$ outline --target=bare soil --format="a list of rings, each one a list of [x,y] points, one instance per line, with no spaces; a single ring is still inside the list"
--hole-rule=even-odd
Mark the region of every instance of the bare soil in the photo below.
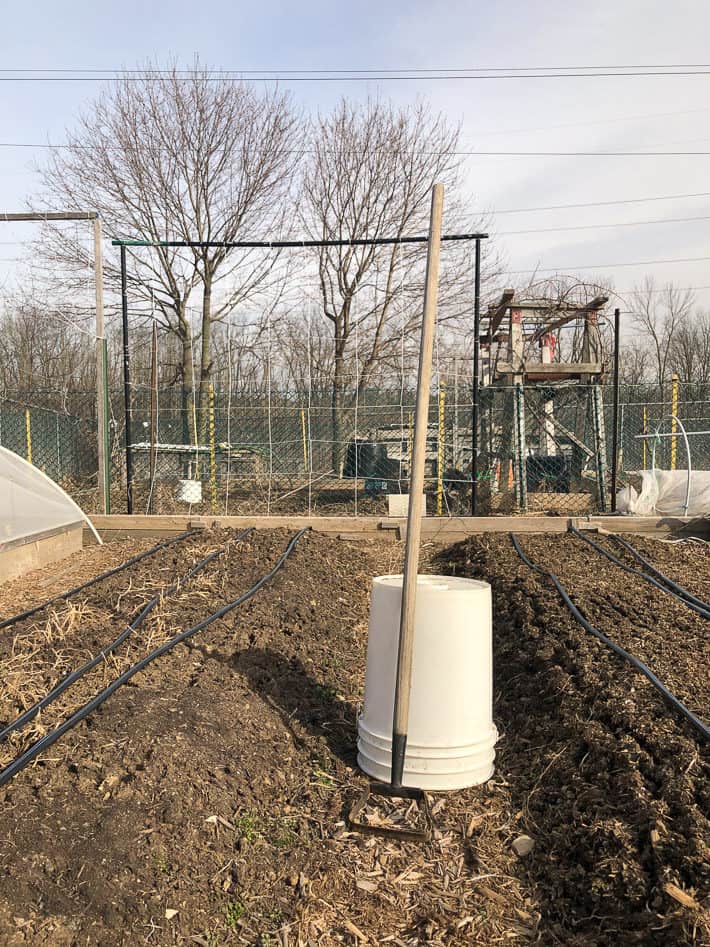
[[[494,716],[500,732],[495,775],[485,786],[432,797],[437,831],[428,846],[364,837],[348,830],[344,814],[365,782],[355,765],[356,719],[363,686],[370,577],[400,568],[401,547],[339,541],[310,532],[272,582],[241,607],[147,669],[0,791],[0,944],[7,945],[326,945],[699,944],[709,942],[708,779],[700,744],[688,725],[676,719],[650,685],[575,624],[544,578],[532,574],[518,559],[507,537],[476,538],[448,549],[425,547],[427,569],[486,578],[494,586],[496,686]],[[207,531],[0,635],[0,728],[67,672],[112,639],[141,604],[233,534]],[[690,708],[708,719],[707,631],[703,620],[675,600],[626,575],[572,537],[524,537],[527,554],[558,573],[590,621],[648,662]],[[291,533],[256,531],[161,604],[120,653],[86,677],[2,751],[4,763],[148,650],[244,591],[279,559]],[[648,543],[642,550],[700,596],[710,580],[708,552],[701,546]],[[51,570],[0,590],[1,617],[57,590]],[[76,559],[77,573],[107,569],[112,552],[93,548]],[[535,839],[531,854],[519,858],[511,845],[523,833]],[[134,555],[136,546],[120,543],[116,557]]]

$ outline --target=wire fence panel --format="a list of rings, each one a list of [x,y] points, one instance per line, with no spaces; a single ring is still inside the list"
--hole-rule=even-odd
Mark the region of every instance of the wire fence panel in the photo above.
[[[411,463],[415,392],[401,385],[342,391],[338,405],[328,391],[232,390],[215,385],[205,414],[179,387],[160,388],[155,406],[148,386],[136,386],[132,392],[133,512],[224,514],[387,514],[391,495],[406,494]],[[479,513],[509,513],[586,514],[611,510],[612,387],[574,384],[567,387],[484,387],[480,391],[478,477]],[[96,398],[93,392],[10,392],[0,396],[0,444],[32,462],[65,488],[88,513],[98,511]],[[687,469],[686,451],[681,426],[687,432],[693,469],[710,469],[710,387],[679,384],[673,394],[670,383],[661,390],[656,386],[623,387],[620,398],[618,487],[637,482],[640,469]],[[469,515],[471,502],[472,412],[470,378],[439,374],[430,398],[425,486],[428,515]],[[126,456],[122,390],[110,392],[111,512],[126,511]],[[675,407],[679,423],[670,418]]]

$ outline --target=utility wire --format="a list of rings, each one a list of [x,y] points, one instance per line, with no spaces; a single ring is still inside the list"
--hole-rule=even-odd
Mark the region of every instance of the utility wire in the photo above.
[[[282,74],[317,74],[419,73],[417,74],[479,72],[483,73],[578,70],[621,70],[674,69],[710,69],[710,63],[669,63],[639,64],[577,65],[494,67],[464,66],[454,67],[433,67],[333,68],[300,68],[282,67],[260,68],[245,67],[217,68],[212,67],[196,68],[163,68],[159,67],[77,68],[0,68],[0,74],[107,74],[146,75],[144,74],[195,76],[207,75]]]
[[[547,211],[561,209],[573,209],[619,205],[693,198],[710,197],[710,192],[698,192],[682,194],[653,196],[640,198],[565,204],[547,205],[535,207],[499,209],[491,209],[490,214],[508,214]]]
[[[486,151],[464,150],[430,150],[414,149],[406,152],[407,155],[475,157],[675,157],[706,156],[710,155],[710,151],[547,151]],[[90,151],[104,146],[73,143],[58,143],[0,142],[0,148],[64,150],[75,150]],[[284,152],[293,155],[317,154],[315,150],[303,148]],[[372,154],[389,149],[363,149],[356,152],[351,150],[341,153],[350,154]],[[116,147],[112,149],[108,149],[121,152],[120,148]]]
[[[695,257],[693,258],[683,258],[639,261],[618,263],[606,263],[590,265],[565,266],[561,267],[538,267],[530,269],[516,270],[509,270],[507,275],[518,275],[535,273],[540,272],[553,272],[574,271],[588,269],[604,269],[665,264],[688,263],[705,262],[710,261],[710,257]]]
[[[685,77],[710,75],[710,67],[704,64],[687,66],[679,64],[674,66],[628,67],[530,67],[526,70],[516,67],[505,69],[438,70],[422,71],[415,68],[399,70],[352,70],[348,71],[326,70],[295,71],[286,69],[266,70],[225,70],[221,71],[187,70],[180,71],[138,70],[101,70],[91,71],[69,70],[54,72],[39,70],[13,71],[7,70],[0,72],[0,82],[78,82],[107,81],[119,78],[125,81],[169,81],[195,78],[210,82],[274,81],[309,82],[410,81],[414,80],[475,81],[515,79],[663,77]]]
[[[631,227],[686,222],[705,221],[710,220],[710,215],[679,218],[670,218],[639,221],[608,223],[602,223],[587,225],[576,225],[560,227],[542,228],[536,228],[497,232],[496,236],[534,234],[588,230],[593,230],[605,228]]]
[[[705,221],[710,219],[710,215],[676,218],[666,218],[642,221],[636,221],[592,224],[586,225],[574,225],[561,227],[543,228],[536,228],[507,231],[498,231],[495,236],[499,236],[561,232],[583,230],[593,230],[603,228],[630,227],[686,222]],[[37,241],[27,240],[17,240],[15,241],[0,241],[0,245],[27,246],[35,246]],[[5,258],[7,260],[21,258]]]

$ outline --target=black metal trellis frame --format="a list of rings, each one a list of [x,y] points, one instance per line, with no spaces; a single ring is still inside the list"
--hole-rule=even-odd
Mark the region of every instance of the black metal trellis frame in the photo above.
[[[123,368],[124,383],[127,513],[133,514],[132,412],[130,392],[130,371],[126,248],[148,247],[252,249],[293,249],[350,246],[373,246],[419,244],[427,244],[428,236],[406,236],[387,238],[364,238],[332,240],[232,241],[156,241],[136,239],[113,240],[112,245],[120,248]],[[480,362],[480,241],[489,237],[487,233],[443,234],[440,240],[448,242],[475,241],[474,304],[474,335],[472,429],[472,463],[471,467],[472,511],[475,515],[478,441],[478,377]]]
[[[611,513],[617,513],[617,483],[619,460],[619,407],[620,385],[620,309],[615,307],[614,317],[613,394],[612,468],[611,479]]]

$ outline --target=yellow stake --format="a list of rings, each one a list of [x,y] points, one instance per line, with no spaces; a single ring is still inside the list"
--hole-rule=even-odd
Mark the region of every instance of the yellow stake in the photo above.
[[[444,463],[444,441],[445,401],[445,382],[442,380],[439,387],[439,413],[438,436],[437,477],[437,515],[443,515],[443,485]]]
[[[33,464],[32,451],[31,423],[30,411],[27,407],[25,411],[26,429],[26,455],[28,463]]]
[[[644,404],[643,411],[643,427],[642,432],[644,435],[648,433],[647,424],[647,409]],[[645,438],[643,441],[643,469],[647,469],[647,442]]]
[[[217,513],[217,494],[216,471],[215,429],[214,389],[210,382],[208,389],[209,401],[209,428],[210,450],[210,472],[212,512]]]
[[[673,435],[671,439],[671,460],[670,464],[671,470],[675,470],[677,465],[677,424],[676,419],[678,415],[678,375],[674,373],[672,376],[672,416],[671,431]]]
[[[408,470],[407,472],[409,480],[411,478],[413,443],[413,413],[409,411],[408,416]]]
[[[302,441],[303,439],[303,455],[304,471],[308,473],[308,449],[307,444],[306,421],[305,410],[301,408]]]

